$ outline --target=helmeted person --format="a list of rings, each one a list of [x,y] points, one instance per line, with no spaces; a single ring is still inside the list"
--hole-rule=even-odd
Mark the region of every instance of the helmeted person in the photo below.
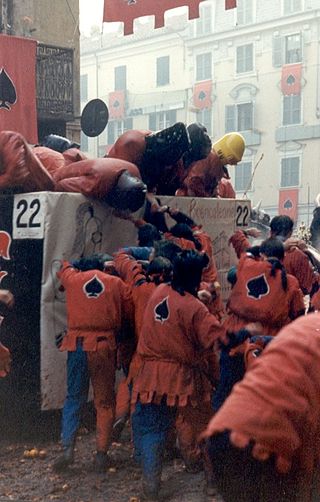
[[[209,417],[202,418],[204,403],[210,402],[211,387],[203,367],[204,354],[213,352],[218,339],[224,339],[225,331],[217,320],[196,297],[203,269],[208,263],[207,257],[192,250],[184,250],[173,260],[173,279],[171,285],[163,284],[157,287],[147,306],[138,343],[137,351],[142,360],[140,370],[133,382],[133,401],[136,405],[132,418],[132,422],[135,450],[140,455],[143,472],[143,487],[145,496],[156,499],[159,493],[162,465],[162,457],[168,432],[175,421],[177,411],[184,413],[186,417],[200,433]],[[215,372],[212,368],[208,371]]]
[[[107,453],[110,441],[114,418],[115,402],[114,386],[115,382],[117,339],[126,335],[130,330],[132,318],[132,307],[130,295],[126,286],[120,278],[104,272],[105,266],[104,256],[96,255],[87,258],[82,258],[71,263],[64,261],[61,269],[57,274],[66,293],[67,323],[67,331],[59,350],[68,351],[67,366],[67,394],[63,409],[62,420],[62,443],[64,450],[62,456],[58,458],[54,465],[55,470],[62,470],[74,462],[74,449],[77,432],[80,422],[81,411],[88,397],[89,377],[92,383],[96,413],[96,440],[97,452],[95,460],[95,467],[97,471],[102,472],[107,468]]]
[[[212,145],[212,151],[204,159],[193,162],[185,172],[181,180],[181,187],[176,191],[176,195],[182,196],[212,197],[216,189],[218,184],[222,178],[229,178],[228,172],[225,167],[227,164],[234,165],[241,161],[245,148],[245,141],[241,134],[233,132],[225,135],[222,138]]]

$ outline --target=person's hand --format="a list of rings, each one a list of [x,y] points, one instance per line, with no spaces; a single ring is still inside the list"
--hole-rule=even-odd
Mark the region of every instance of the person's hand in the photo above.
[[[290,238],[288,238],[284,243],[284,247],[285,251],[286,251],[293,247],[296,247],[303,251],[307,249],[307,245],[303,240],[292,237]]]
[[[250,336],[259,336],[263,335],[263,328],[261,323],[259,322],[250,322],[252,323],[248,323],[245,327],[246,330],[250,332]]]
[[[199,290],[197,294],[199,300],[206,305],[208,305],[212,300],[212,295],[209,291],[205,290]]]
[[[14,305],[14,297],[12,293],[8,290],[2,289],[0,289],[0,301],[4,304],[9,308],[12,308]]]
[[[248,236],[250,236],[254,238],[257,238],[261,236],[261,231],[254,227],[250,227],[252,228],[245,229],[244,233]]]

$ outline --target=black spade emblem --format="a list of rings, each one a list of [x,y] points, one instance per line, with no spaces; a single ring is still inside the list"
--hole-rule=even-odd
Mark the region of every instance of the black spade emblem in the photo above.
[[[202,92],[201,90],[198,96],[199,100],[203,101],[206,97],[206,93],[202,90]]]
[[[285,202],[283,207],[286,209],[292,209],[293,205],[292,201],[289,199],[288,198]]]
[[[8,110],[12,108],[9,106],[15,104],[17,99],[16,90],[12,80],[4,69],[2,67],[0,74],[0,108],[4,108]]]
[[[262,296],[266,296],[269,292],[269,286],[266,280],[266,278],[264,274],[259,276],[258,276],[248,281],[247,285],[248,295],[250,297],[259,300]]]
[[[291,74],[290,74],[287,79],[286,81],[288,85],[293,85],[295,82],[295,77]]]
[[[119,108],[120,106],[120,102],[117,100],[116,99],[113,103],[113,108]]]
[[[155,308],[154,310],[155,314],[155,320],[160,322],[162,323],[168,319],[169,317],[169,312],[168,297],[167,297],[159,303]]]
[[[83,287],[83,289],[86,294],[89,298],[98,298],[100,295],[104,290],[104,286],[102,282],[95,276],[94,277],[94,278],[87,282]]]

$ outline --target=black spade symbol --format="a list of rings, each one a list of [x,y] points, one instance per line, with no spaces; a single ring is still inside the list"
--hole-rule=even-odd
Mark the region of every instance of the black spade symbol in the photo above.
[[[289,199],[288,198],[285,202],[283,207],[286,209],[292,209],[293,205],[292,201]]]
[[[9,104],[13,105],[16,103],[17,97],[15,87],[11,79],[2,67],[0,74],[0,108],[4,108],[10,110]]]
[[[269,291],[269,287],[268,284],[264,275],[261,275],[248,281],[247,285],[248,295],[248,296],[256,299],[260,299],[263,296],[267,295]]]
[[[99,296],[102,292],[104,288],[103,287],[102,283],[95,276],[93,279],[86,283],[85,288],[84,288],[86,293],[88,297],[93,298],[95,298]]]
[[[120,102],[117,100],[116,99],[113,103],[113,107],[115,108],[119,108],[120,106]]]
[[[127,0],[127,2],[129,6],[132,5],[133,5],[137,3],[136,0]]]
[[[168,297],[167,297],[155,307],[155,319],[156,321],[160,321],[162,323],[168,319],[169,318],[169,314]]]
[[[202,90],[202,92],[201,90],[198,96],[199,100],[203,101],[206,97],[206,93]]]
[[[291,74],[290,74],[287,79],[286,81],[288,85],[293,85],[295,82],[295,77]]]

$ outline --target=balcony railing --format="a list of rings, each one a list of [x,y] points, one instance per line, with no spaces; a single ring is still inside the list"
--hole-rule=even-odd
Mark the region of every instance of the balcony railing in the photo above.
[[[41,119],[49,119],[72,120],[74,115],[73,82],[74,78],[73,53],[73,49],[64,48],[42,44],[38,44],[37,49],[37,103],[38,117]]]

